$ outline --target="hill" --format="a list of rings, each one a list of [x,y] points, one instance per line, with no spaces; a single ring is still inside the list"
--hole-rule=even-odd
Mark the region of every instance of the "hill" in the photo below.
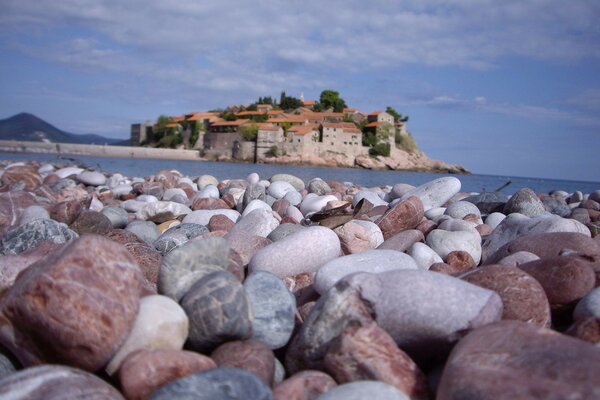
[[[10,140],[61,143],[91,144],[128,145],[130,140],[125,141],[118,139],[107,138],[99,135],[91,134],[75,134],[66,132],[61,130],[32,114],[26,113],[21,113],[0,121],[0,140]]]

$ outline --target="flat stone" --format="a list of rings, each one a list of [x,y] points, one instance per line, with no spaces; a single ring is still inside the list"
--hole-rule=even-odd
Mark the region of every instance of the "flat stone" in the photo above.
[[[178,218],[178,217],[190,214],[193,210],[182,204],[169,201],[158,201],[160,202],[146,204],[141,210],[136,213],[137,219],[152,221],[156,223],[160,223]]]
[[[434,264],[443,262],[442,258],[432,249],[426,244],[419,242],[415,242],[410,248],[407,253],[415,262],[420,269],[427,270]]]
[[[249,273],[260,271],[270,272],[281,278],[307,272],[315,272],[324,264],[340,255],[341,248],[339,238],[331,229],[315,226],[294,233],[259,250],[250,261],[248,269]]]
[[[48,241],[59,244],[67,243],[78,237],[77,233],[71,230],[65,225],[49,219],[38,219],[19,226],[7,232],[0,240],[0,254],[5,255],[14,255],[35,247],[44,241]]]
[[[158,230],[156,226],[157,225],[150,221],[131,221],[124,229],[133,233],[140,239],[147,243],[152,244],[160,235]]]
[[[153,350],[157,349],[176,350],[181,350],[188,336],[188,318],[179,304],[166,296],[152,295],[141,298],[139,304],[139,310],[132,328],[127,338],[105,368],[106,372],[111,376],[116,373],[127,356],[137,350]]]
[[[533,190],[527,188],[523,188],[516,192],[508,201],[504,206],[503,213],[507,215],[513,213],[519,213],[530,217],[534,217],[542,215],[546,213],[544,205]]]
[[[293,175],[287,174],[274,174],[270,179],[271,184],[272,184],[278,181],[284,181],[290,184],[294,187],[295,190],[300,191],[304,189],[305,187],[303,180]]]
[[[78,235],[91,234],[106,235],[113,227],[111,220],[103,214],[99,212],[87,210],[83,210],[69,226],[69,228],[78,233]]]
[[[193,373],[212,369],[217,367],[214,361],[210,358],[195,352],[176,350],[141,350],[132,353],[125,359],[119,371],[119,379],[123,393],[128,400],[146,400],[160,387],[170,382]]]
[[[241,215],[238,211],[230,209],[216,209],[212,210],[196,210],[185,216],[182,222],[187,223],[193,223],[206,226],[209,222],[212,217],[216,215],[223,215],[229,218],[233,223],[237,222]]]
[[[71,367],[56,365],[44,365],[31,368],[27,368],[5,377],[0,382],[0,397],[6,399],[44,399],[48,400],[79,399],[87,398],[91,399],[124,400],[123,396],[113,387],[108,383],[90,373]]]
[[[335,378],[337,382],[344,383],[363,380],[370,380],[382,382],[392,385],[413,399],[428,399],[425,377],[413,360],[397,346],[393,339],[374,322],[364,326],[353,325],[346,327],[340,336],[333,340],[324,360],[326,370]]]
[[[0,311],[3,317],[0,335],[0,342],[14,353],[24,366],[42,363],[57,363],[70,365],[89,371],[96,371],[105,365],[123,342],[130,331],[137,313],[143,279],[139,268],[129,253],[120,245],[108,239],[94,235],[86,235],[74,241],[65,247],[32,265],[22,272],[15,284],[0,300]]]
[[[410,197],[405,200],[399,202],[392,207],[379,219],[376,222],[383,234],[384,239],[388,239],[394,235],[402,231],[416,228],[423,218],[424,215],[423,206],[420,200],[416,197]]]
[[[506,244],[522,236],[545,233],[562,232],[570,232],[583,234],[589,237],[591,236],[589,229],[584,225],[574,220],[562,218],[554,215],[542,216],[534,218],[528,218],[518,214],[514,214],[503,220],[484,242],[482,246],[482,259],[484,263],[493,263],[496,261],[490,258],[493,254]]]
[[[94,171],[83,171],[76,176],[77,180],[82,183],[89,186],[100,186],[105,184],[107,180],[104,174],[100,172]]]
[[[253,318],[252,323],[253,338],[265,344],[271,349],[277,349],[283,347],[289,340],[294,329],[294,324],[296,308],[296,303],[295,298],[289,291],[281,279],[274,275],[267,272],[259,272],[252,273],[248,276],[243,285],[246,291],[252,311]]]
[[[447,362],[442,375],[436,398],[441,400],[462,398],[493,399],[528,399],[532,398],[547,399],[591,399],[600,397],[600,351],[590,344],[518,321],[500,321],[474,330],[458,343]]]
[[[272,394],[270,388],[266,385],[254,374],[241,369],[233,368],[218,368],[195,373],[171,382],[157,390],[150,399],[154,400],[188,399],[205,400],[232,400],[236,399],[255,400],[272,400]]]
[[[551,324],[550,304],[543,287],[536,279],[522,270],[516,267],[496,265],[489,265],[468,272],[459,277],[468,282],[495,292],[499,295],[503,303],[502,320],[518,320],[532,324],[536,326],[549,328]]]
[[[291,376],[273,388],[273,396],[274,400],[313,400],[318,396],[328,391],[338,385],[332,377],[323,372],[314,370],[306,370],[297,373]]]
[[[254,340],[247,340],[243,341],[233,341],[222,344],[212,352],[211,357],[215,362],[219,368],[237,368],[245,370],[254,374],[264,383],[268,386],[272,385],[275,367],[275,358],[273,352],[262,342]]]
[[[128,223],[128,213],[123,208],[114,206],[107,206],[102,209],[101,213],[108,218],[111,223],[113,228],[117,228],[117,229],[126,227]]]
[[[473,285],[456,278],[434,272],[417,270],[400,270],[377,274],[359,273],[349,276],[337,285],[350,285],[360,290],[360,297],[373,307],[376,322],[391,335],[399,346],[417,361],[435,358],[448,351],[450,346],[457,340],[466,329],[472,329],[499,320],[502,313],[502,301],[495,292]]]
[[[344,256],[331,260],[320,268],[315,275],[314,288],[319,294],[323,294],[333,286],[340,280],[346,276],[356,272],[362,272],[379,273],[392,270],[411,269],[419,269],[414,260],[409,255],[393,250],[370,250],[361,253]]]
[[[158,279],[158,287],[159,293],[163,294],[177,301],[181,299],[196,282],[205,276],[213,272],[224,270],[229,266],[229,247],[226,240],[222,238],[214,237],[201,240],[191,241],[182,246],[177,248],[163,257]]]
[[[332,389],[317,397],[315,400],[360,400],[367,399],[390,400],[410,400],[410,398],[404,393],[393,386],[382,382],[376,381],[362,380],[364,381],[357,381],[340,385]]]
[[[195,351],[204,352],[210,351],[220,344],[228,341],[249,339],[252,334],[252,312],[248,297],[242,285],[236,277],[227,271],[219,271],[208,274],[196,282],[183,297],[180,303],[190,320],[188,346]]]
[[[442,206],[451,198],[461,190],[461,181],[454,177],[444,177],[426,183],[404,194],[400,199],[405,200],[412,196],[415,196],[421,200],[425,212],[426,211],[432,208]]]
[[[478,265],[481,259],[481,237],[476,233],[465,231],[448,231],[440,229],[435,229],[429,233],[426,238],[426,244],[436,252],[442,259],[446,260],[450,252],[455,251],[465,251],[471,256],[477,265]]]
[[[202,225],[190,223],[182,223],[170,228],[163,233],[154,241],[153,245],[160,253],[164,255],[170,252],[176,248],[181,247],[191,239],[209,231],[207,227]]]

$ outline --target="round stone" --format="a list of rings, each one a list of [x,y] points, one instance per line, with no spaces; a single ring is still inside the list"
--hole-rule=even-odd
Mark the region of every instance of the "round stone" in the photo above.
[[[454,177],[444,177],[428,182],[409,191],[402,196],[401,199],[405,200],[412,196],[415,196],[421,200],[425,212],[426,211],[432,208],[442,206],[450,199],[460,191],[461,181]]]
[[[151,396],[151,400],[191,399],[202,400],[232,400],[236,399],[255,400],[271,400],[272,396],[271,389],[266,385],[254,374],[241,369],[233,368],[216,368],[207,371],[197,372],[164,385]]]
[[[323,294],[333,286],[340,280],[346,276],[356,272],[366,272],[377,273],[394,270],[407,269],[417,269],[418,267],[414,260],[409,256],[403,253],[392,250],[371,250],[364,252],[345,256],[334,259],[322,266],[316,273],[314,283],[314,288],[318,293]]]
[[[242,217],[243,217],[247,215],[251,212],[258,209],[265,210],[271,212],[271,208],[268,204],[261,200],[256,199],[251,201],[250,201],[246,207],[244,209],[242,213]]]
[[[299,208],[302,214],[306,215],[310,213],[318,212],[325,208],[328,202],[333,201],[338,201],[337,197],[331,195],[315,196],[307,195],[300,204]]]
[[[481,257],[481,238],[478,233],[466,231],[448,231],[440,229],[435,229],[428,234],[426,238],[427,245],[437,253],[441,258],[445,260],[450,252],[459,250],[467,252],[472,257],[476,264],[479,264]]]
[[[422,232],[418,230],[414,229],[410,229],[398,233],[387,239],[379,246],[378,245],[377,249],[383,249],[394,250],[404,252],[408,250],[414,243],[424,241],[424,236]]]
[[[182,246],[175,249],[163,257],[158,279],[158,287],[159,293],[163,294],[177,301],[181,299],[196,282],[205,276],[213,272],[224,270],[229,266],[229,247],[225,239],[217,237],[213,237],[200,240],[191,241]]]
[[[36,201],[32,195],[26,192],[20,191],[10,191],[12,192],[0,193],[0,235],[4,235],[9,230],[15,227],[20,220],[22,214],[25,209],[30,206],[35,205]]]
[[[154,241],[153,245],[160,253],[164,255],[170,252],[176,248],[181,247],[191,239],[201,235],[209,231],[207,227],[202,225],[190,223],[182,223],[168,229],[163,233]]]
[[[332,377],[323,372],[314,370],[305,370],[295,374],[274,387],[273,392],[273,396],[274,400],[287,400],[291,399],[300,400],[312,400],[321,394],[326,392],[338,385]]]
[[[405,200],[399,202],[393,206],[376,222],[383,234],[384,239],[388,239],[394,235],[402,231],[416,228],[423,218],[424,215],[423,206],[420,200],[416,197],[410,197]]]
[[[82,183],[89,186],[100,186],[106,184],[106,179],[105,175],[100,172],[94,171],[83,171],[77,175],[77,180]]]
[[[378,235],[374,235],[369,226],[366,226],[358,222],[358,220],[352,220],[334,229],[334,232],[338,235],[342,250],[346,254],[352,254],[374,249],[383,242],[383,237],[380,230]]]
[[[578,320],[587,318],[592,317],[600,319],[600,288],[597,287],[584,296],[577,304],[574,311],[573,316],[575,320]]]
[[[0,332],[1,340],[25,366],[40,363],[57,363],[75,366],[88,371],[96,371],[105,365],[123,342],[130,331],[137,313],[143,278],[138,266],[125,248],[109,239],[94,235],[87,235],[75,240],[60,251],[54,253],[32,265],[22,272],[15,285],[5,293],[0,303],[0,310],[4,317]]]
[[[251,260],[248,268],[248,272],[263,271],[270,272],[281,278],[292,276],[307,272],[316,272],[320,266],[339,256],[341,250],[339,238],[331,229],[316,226],[304,229],[289,235],[284,238],[265,247],[258,251]]]
[[[207,226],[211,218],[216,215],[223,215],[229,218],[233,223],[237,222],[241,215],[238,211],[230,209],[213,209],[209,210],[198,210],[194,211],[187,215],[182,221],[184,223],[193,223]]]
[[[160,235],[158,230],[156,226],[153,222],[147,221],[131,221],[124,229],[133,233],[140,239],[147,243],[152,244]]]
[[[462,220],[466,215],[473,214],[480,218],[481,216],[480,210],[473,203],[466,201],[459,201],[449,205],[445,210],[444,214],[454,218]]]
[[[125,359],[119,371],[119,379],[123,393],[128,400],[144,400],[150,398],[151,394],[162,386],[181,377],[189,375],[195,372],[203,371],[217,367],[214,361],[210,358],[195,352],[175,350],[141,350],[132,353]]]
[[[289,183],[285,181],[273,181],[267,189],[267,193],[276,199],[280,199],[284,197],[288,192],[297,190]]]
[[[107,206],[102,209],[101,213],[108,218],[111,223],[113,228],[123,228],[127,226],[128,222],[128,213],[123,208],[114,206]]]
[[[208,185],[212,185],[216,187],[219,183],[219,182],[214,176],[210,175],[201,175],[194,181],[197,183],[198,187],[201,191],[203,189]]]
[[[295,232],[305,229],[306,228],[298,224],[286,223],[282,223],[269,234],[267,238],[273,242],[280,240]]]
[[[192,213],[191,209],[182,204],[170,201],[161,201],[147,204],[135,214],[138,219],[151,221],[156,223],[160,223],[175,219],[177,218]]]
[[[416,242],[409,248],[408,254],[416,263],[418,267],[424,270],[428,270],[433,264],[443,262],[442,258],[432,249],[427,245],[420,242]]]
[[[242,285],[236,277],[227,271],[218,271],[204,276],[193,285],[181,300],[181,305],[188,316],[190,322],[188,344],[191,349],[201,352],[210,351],[220,344],[227,341],[249,339],[252,334],[252,315],[248,297]]]
[[[78,216],[70,225],[69,227],[79,235],[90,234],[106,235],[113,227],[111,221],[103,214],[99,212],[87,210],[83,210]]]
[[[175,201],[175,198],[182,198],[186,201],[188,200],[186,192],[183,189],[179,188],[170,188],[164,191],[162,199],[164,201]]]
[[[272,184],[278,181],[284,181],[290,184],[294,187],[295,190],[300,191],[304,189],[305,187],[304,182],[299,178],[293,175],[287,174],[274,174],[270,179],[271,184]]]
[[[521,189],[512,196],[504,206],[503,213],[507,215],[513,213],[519,213],[530,217],[534,217],[542,215],[546,213],[545,207],[534,191],[528,188]]]
[[[140,298],[139,310],[132,328],[126,340],[108,364],[105,371],[112,376],[120,367],[122,363],[128,355],[137,350],[151,350],[158,349],[181,350],[187,338],[188,332],[188,318],[178,303],[167,297],[159,295],[153,295]]]
[[[488,225],[493,229],[495,229],[506,217],[505,215],[499,212],[495,212],[491,214],[490,214],[486,217],[485,222]]]
[[[310,193],[314,193],[318,195],[323,195],[331,193],[332,191],[331,187],[324,181],[318,178],[314,178],[316,179],[311,180],[308,185],[308,192]]]
[[[77,233],[70,229],[64,224],[48,219],[37,219],[19,226],[7,232],[0,240],[0,254],[5,255],[11,255],[18,254],[34,247],[45,241],[50,241],[54,243],[61,244],[69,242],[78,237]]]
[[[0,379],[0,397],[4,399],[42,399],[51,400],[74,399],[85,399],[124,400],[123,396],[111,385],[92,374],[75,368],[57,365],[44,365],[25,369]]]
[[[406,394],[389,384],[377,381],[369,380],[363,380],[340,385],[332,389],[317,397],[315,400],[360,400],[367,399],[390,400],[411,400]]]
[[[275,368],[275,358],[273,352],[262,342],[254,340],[247,340],[243,341],[233,341],[222,344],[212,352],[211,357],[220,368],[239,368],[255,374],[260,380],[268,386],[272,386]]]
[[[283,347],[289,340],[292,334],[294,327],[296,304],[295,298],[289,291],[281,279],[274,275],[266,272],[259,271],[249,275],[243,284],[247,294],[252,310],[253,319],[252,324],[253,338],[262,342],[272,349],[277,349]]]

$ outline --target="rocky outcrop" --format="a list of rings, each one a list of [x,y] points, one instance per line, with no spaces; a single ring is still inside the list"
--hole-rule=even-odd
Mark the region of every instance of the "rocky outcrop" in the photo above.
[[[357,156],[355,160],[355,165],[362,168],[371,169],[405,170],[427,172],[437,172],[461,174],[468,174],[469,172],[464,166],[460,165],[448,164],[442,161],[430,159],[421,151],[410,153],[400,149],[392,148],[389,157],[385,157],[381,156],[373,157],[366,155]]]

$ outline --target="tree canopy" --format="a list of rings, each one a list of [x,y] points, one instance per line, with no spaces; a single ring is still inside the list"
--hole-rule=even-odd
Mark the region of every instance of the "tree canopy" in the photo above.
[[[337,91],[329,90],[329,89],[321,92],[320,97],[319,103],[323,109],[333,108],[334,112],[342,112],[346,105],[345,101],[342,99]]]
[[[303,106],[303,102],[299,99],[294,97],[288,96],[286,96],[285,91],[282,91],[281,93],[279,105],[282,110],[288,110],[295,109],[299,107]]]
[[[386,108],[386,112],[394,117],[395,122],[404,122],[408,121],[409,117],[408,116],[404,116],[400,113],[397,112],[393,107],[389,106]]]

